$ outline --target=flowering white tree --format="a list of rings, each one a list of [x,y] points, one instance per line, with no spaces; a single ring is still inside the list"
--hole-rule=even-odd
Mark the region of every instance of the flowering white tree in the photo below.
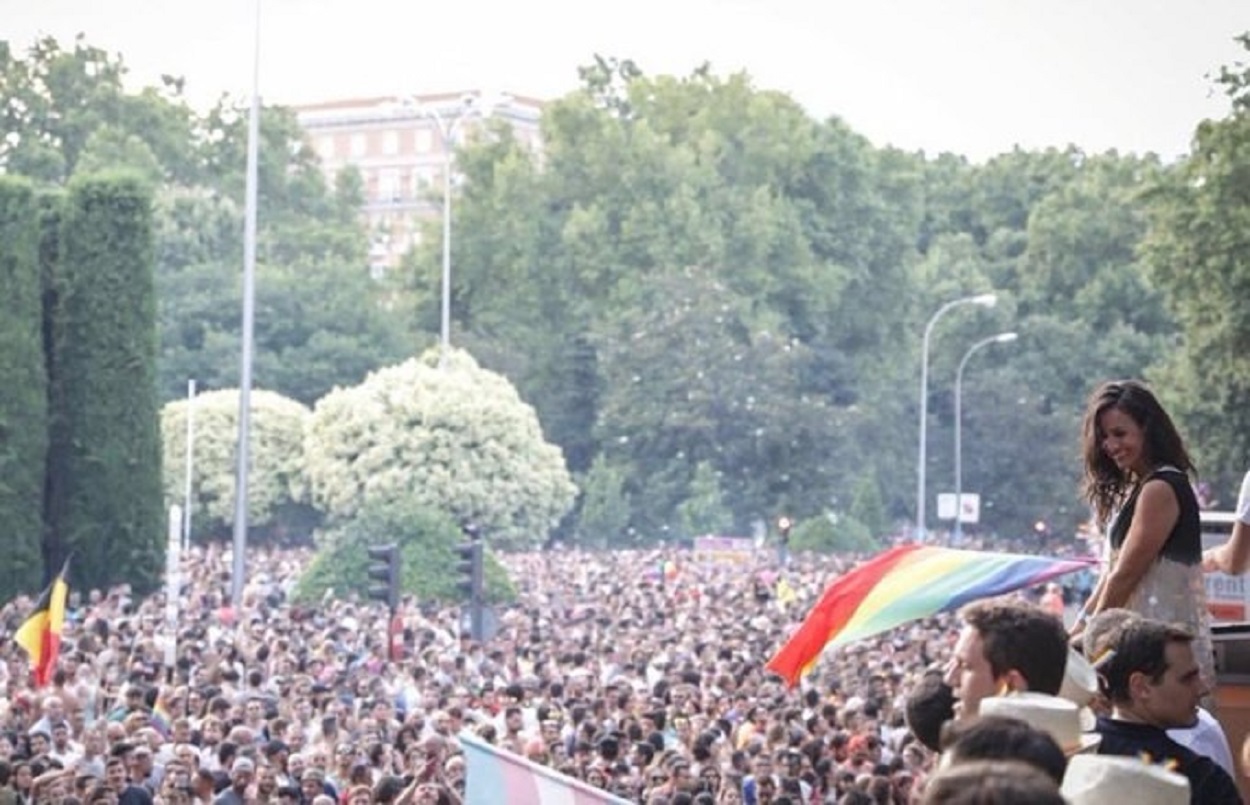
[[[256,390],[251,395],[249,488],[248,493],[248,520],[251,527],[264,528],[276,525],[275,521],[288,507],[309,503],[303,453],[304,431],[311,412],[302,404],[272,392]],[[231,528],[234,520],[239,398],[238,388],[201,393],[194,398],[192,492],[193,509],[196,525],[218,534]],[[185,484],[185,456],[188,401],[182,400],[166,404],[161,413],[163,453],[163,487],[166,506],[183,503]]]
[[[465,351],[450,350],[440,367],[437,349],[421,357],[371,373],[360,386],[332,391],[315,404],[304,449],[314,501],[332,523],[348,519],[366,507],[406,500],[448,513],[458,524],[478,524],[484,537],[497,546],[520,547],[539,545],[569,509],[577,493],[559,448],[545,441],[536,414],[504,377],[481,368]]]

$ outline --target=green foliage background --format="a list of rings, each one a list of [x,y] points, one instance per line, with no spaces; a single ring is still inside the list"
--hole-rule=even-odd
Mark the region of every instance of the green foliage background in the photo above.
[[[42,508],[48,440],[47,381],[43,350],[42,325],[42,300],[39,256],[40,224],[38,201],[30,181],[0,175],[0,289],[0,372],[0,497],[0,523],[4,523],[6,544],[5,560],[0,568],[0,601],[36,587],[42,580]]]
[[[1230,102],[1224,117],[1196,123],[1192,154],[1168,163],[1151,154],[1016,149],[976,164],[957,154],[910,153],[874,144],[839,118],[814,119],[789,96],[701,66],[684,76],[650,75],[632,61],[598,57],[580,71],[581,88],[544,106],[539,150],[492,123],[462,145],[453,215],[452,342],[513,385],[537,416],[538,441],[555,445],[582,488],[573,511],[554,505],[542,524],[496,522],[511,544],[533,544],[558,518],[557,537],[589,546],[619,546],[682,538],[705,528],[750,535],[785,513],[800,522],[860,523],[872,537],[904,532],[913,513],[921,332],[932,313],[950,299],[994,289],[1000,302],[993,310],[962,308],[941,321],[930,346],[929,492],[953,491],[954,370],[969,344],[999,331],[1016,330],[1019,341],[976,357],[964,380],[964,490],[981,494],[984,532],[1028,538],[1036,520],[1068,533],[1088,515],[1077,499],[1079,410],[1091,387],[1107,377],[1141,376],[1155,383],[1197,453],[1202,476],[1226,502],[1250,459],[1250,249],[1250,135],[1247,67],[1230,64],[1215,80]],[[49,389],[49,478],[43,550],[47,565],[82,544],[92,584],[110,579],[116,547],[149,584],[159,563],[159,518],[132,497],[159,462],[154,403],[127,398],[154,385],[161,400],[179,400],[192,376],[206,390],[237,385],[246,105],[228,97],[203,114],[192,109],[176,76],[134,92],[124,86],[122,61],[81,38],[66,45],[44,37],[21,53],[1,42],[0,168],[35,183]],[[437,343],[442,243],[435,207],[424,237],[396,271],[376,280],[368,274],[369,233],[359,217],[366,176],[349,168],[328,181],[292,110],[266,106],[261,124],[256,384],[310,407]],[[23,205],[5,200],[5,260],[14,259],[24,306],[31,304]],[[110,214],[122,251],[88,248],[105,224],[91,198],[109,186],[121,205]],[[462,521],[488,508],[443,491],[421,501]],[[29,330],[13,318],[14,339],[3,364],[29,368]],[[104,467],[142,473],[118,489],[92,488],[84,479]],[[15,386],[3,403],[37,418],[37,402]],[[30,477],[4,470],[0,490],[29,488]],[[154,369],[147,317],[154,310],[159,348]],[[93,521],[123,524],[97,541]],[[131,180],[92,178],[111,169],[129,169]],[[155,281],[135,273],[148,259],[155,263]],[[72,199],[63,211],[55,195],[69,186]],[[36,435],[13,450],[39,452]],[[89,433],[103,440],[74,452]]]
[[[162,567],[165,519],[161,504],[161,454],[156,387],[156,341],[152,243],[151,188],[130,174],[89,176],[71,181],[60,224],[60,249],[52,286],[55,301],[50,317],[51,436],[48,460],[46,561],[74,553],[74,582],[90,590],[126,580],[138,591],[151,591],[159,582]]]

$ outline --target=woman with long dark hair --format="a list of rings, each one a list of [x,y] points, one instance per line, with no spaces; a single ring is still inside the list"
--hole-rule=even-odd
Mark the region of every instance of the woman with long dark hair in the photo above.
[[[1151,391],[1141,382],[1129,380],[1103,383],[1090,398],[1084,418],[1082,442],[1085,470],[1081,494],[1092,508],[1099,526],[1106,529],[1109,553],[1103,574],[1072,631],[1074,635],[1081,633],[1085,619],[1109,608],[1126,608],[1147,617],[1186,626],[1195,636],[1194,649],[1206,683],[1215,686],[1210,624],[1203,577],[1199,509],[1193,486],[1196,470],[1172,420]]]

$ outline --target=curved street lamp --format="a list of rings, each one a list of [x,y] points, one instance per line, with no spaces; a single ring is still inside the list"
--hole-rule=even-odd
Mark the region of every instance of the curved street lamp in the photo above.
[[[440,363],[445,359],[450,346],[451,245],[450,239],[451,221],[451,178],[456,134],[463,120],[475,111],[471,95],[461,100],[461,110],[448,121],[433,105],[418,106],[418,113],[431,118],[438,130],[443,151],[443,202],[442,261],[440,335]]]
[[[962,389],[962,380],[965,367],[973,354],[982,348],[995,343],[1007,343],[1017,340],[1018,336],[1016,332],[1005,332],[974,343],[965,353],[958,366],[955,385],[955,483],[956,505],[954,535],[956,543],[962,539]]]
[[[996,293],[988,293],[956,299],[946,303],[933,314],[926,326],[923,334],[920,403],[918,483],[916,514],[916,539],[923,542],[925,536],[926,462],[928,375],[928,354],[930,337],[935,324],[946,312],[959,305],[974,304],[986,307],[993,307],[997,301]]]
[[[452,174],[456,137],[463,121],[470,117],[489,117],[497,107],[508,102],[506,96],[484,100],[475,94],[469,94],[461,97],[453,115],[448,116],[433,104],[425,103],[410,104],[418,116],[428,117],[434,124],[438,131],[443,152],[442,271],[441,291],[440,365],[445,358],[450,347],[451,251],[451,200]]]

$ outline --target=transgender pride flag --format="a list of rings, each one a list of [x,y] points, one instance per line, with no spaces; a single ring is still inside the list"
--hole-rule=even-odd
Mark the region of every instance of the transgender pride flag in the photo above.
[[[515,754],[490,745],[469,732],[460,732],[458,739],[466,757],[466,792],[463,805],[632,805],[628,801],[593,787]]]

